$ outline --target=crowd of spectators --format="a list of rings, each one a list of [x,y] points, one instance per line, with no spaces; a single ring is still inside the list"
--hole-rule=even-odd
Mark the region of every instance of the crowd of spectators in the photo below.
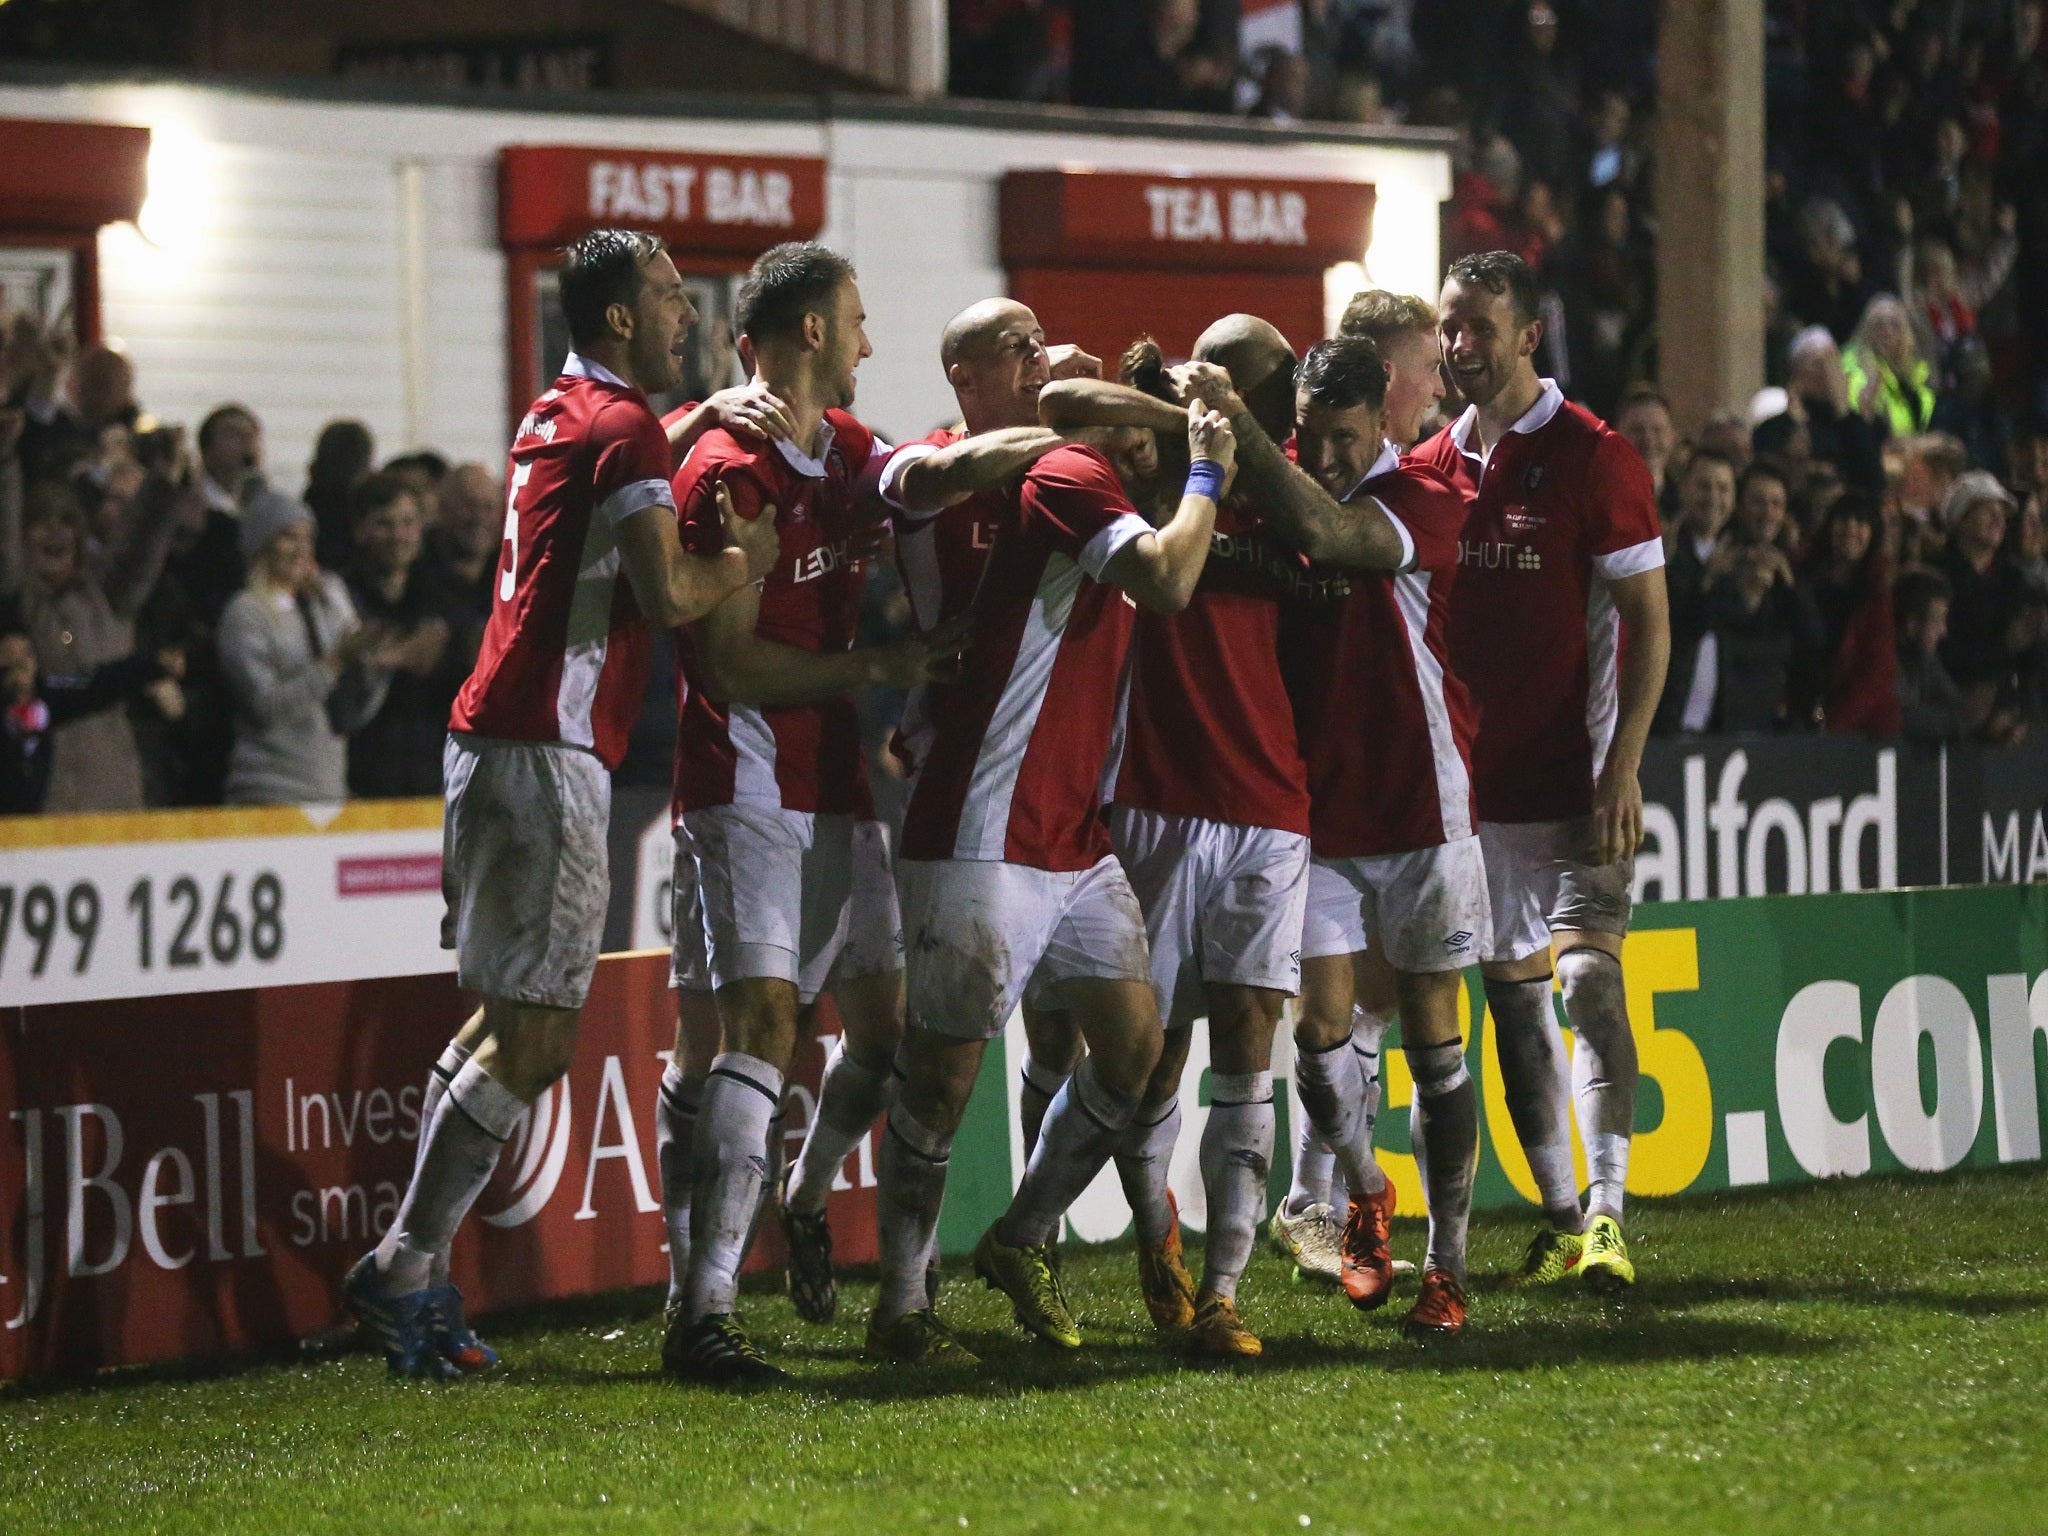
[[[2041,500],[2048,475],[2048,82],[2048,0],[1766,0],[1766,385],[1744,413],[1679,429],[1658,393],[1652,169],[1657,5],[1630,0],[954,0],[951,87],[956,94],[1454,130],[1454,196],[1444,210],[1443,257],[1508,248],[1531,263],[1543,294],[1541,371],[1638,442],[1660,487],[1671,559],[1675,655],[1658,725],[1663,732],[1829,729],[1931,740],[2013,741],[2042,724],[2048,597]]]
[[[333,421],[322,432],[300,496],[278,483],[266,461],[261,417],[244,404],[221,404],[191,432],[155,421],[140,405],[130,360],[110,346],[75,352],[64,333],[23,315],[0,319],[0,814],[125,811],[157,806],[260,805],[439,793],[445,722],[482,636],[501,533],[502,501],[492,470],[415,452],[377,466],[371,433],[355,421]]]

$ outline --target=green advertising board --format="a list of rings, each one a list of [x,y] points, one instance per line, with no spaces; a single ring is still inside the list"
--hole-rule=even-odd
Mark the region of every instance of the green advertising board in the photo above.
[[[1628,1191],[1649,1197],[1840,1176],[2039,1160],[2048,1063],[2048,886],[2032,885],[1658,903],[1640,907],[1624,953],[1630,1014],[1642,1073]],[[1021,1028],[1013,1021],[1008,1039],[990,1053],[955,1151],[941,1239],[948,1252],[968,1248],[1006,1203],[1021,1165],[1014,1092],[1022,1057]],[[1477,1207],[1502,1210],[1533,1203],[1535,1187],[1511,1127],[1477,970],[1465,987],[1465,1042],[1482,1103]],[[1404,1112],[1411,1087],[1401,1052],[1388,1049],[1377,1146],[1407,1214],[1424,1209]],[[1196,1150],[1207,1098],[1206,1045],[1199,1028],[1182,1094],[1183,1128],[1172,1181],[1189,1226],[1202,1225]],[[1070,1234],[1099,1241],[1125,1231],[1129,1213],[1108,1170],[1072,1211]],[[1275,1200],[1285,1188],[1299,1108],[1286,1081],[1272,1181]],[[1291,1079],[1291,1049],[1276,1051],[1276,1076]]]

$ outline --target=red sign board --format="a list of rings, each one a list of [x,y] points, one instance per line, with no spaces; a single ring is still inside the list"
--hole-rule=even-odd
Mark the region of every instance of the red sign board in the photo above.
[[[414,1163],[422,1085],[430,1063],[473,1006],[448,975],[20,1008],[0,1038],[0,1378],[275,1347],[337,1324],[336,1282],[392,1220]],[[653,1105],[676,1020],[665,954],[609,958],[600,964],[571,1069],[519,1123],[493,1180],[455,1240],[452,1269],[474,1312],[667,1279]],[[853,1264],[875,1259],[873,1142],[850,1157],[830,1203],[837,1255]],[[826,1051],[815,1040],[800,1047],[786,1132],[792,1156],[802,1138]],[[748,1267],[780,1258],[780,1231],[764,1222]]]
[[[1007,266],[1102,266],[1319,272],[1339,261],[1361,261],[1370,240],[1375,188],[1360,182],[1047,170],[1009,172],[1001,184],[1001,250]]]
[[[823,226],[825,211],[825,161],[817,158],[703,154],[645,150],[559,146],[513,146],[500,152],[500,226],[503,245],[516,250],[560,245],[600,226],[635,228],[658,234],[678,249],[752,256],[782,241],[813,238]]]
[[[14,230],[89,234],[104,224],[137,217],[147,192],[148,128],[91,123],[0,119],[0,222]]]

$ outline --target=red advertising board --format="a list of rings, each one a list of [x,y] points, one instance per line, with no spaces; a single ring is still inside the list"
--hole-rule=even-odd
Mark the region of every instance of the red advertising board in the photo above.
[[[1370,240],[1375,191],[1371,183],[1253,177],[1183,176],[1077,170],[1041,170],[1008,172],[1001,183],[1001,250],[1007,266],[1121,266],[1319,273],[1337,262],[1362,260]]]
[[[0,1379],[277,1346],[336,1324],[335,1282],[392,1220],[414,1161],[421,1087],[431,1061],[474,1004],[446,975],[10,1009],[0,1049]],[[656,1088],[675,1033],[665,954],[610,957],[600,965],[573,1067],[522,1122],[453,1251],[453,1271],[476,1312],[579,1293],[663,1282],[667,1275],[653,1119]],[[873,1145],[851,1157],[831,1206],[837,1252],[846,1263],[873,1261]],[[797,1147],[825,1056],[822,1044],[802,1047],[788,1132]],[[765,1225],[751,1264],[778,1260],[773,1223]]]
[[[559,246],[596,227],[617,226],[649,230],[682,250],[752,256],[781,241],[813,238],[822,227],[825,214],[825,162],[819,158],[716,154],[567,146],[509,146],[500,153],[500,233],[508,250]]]

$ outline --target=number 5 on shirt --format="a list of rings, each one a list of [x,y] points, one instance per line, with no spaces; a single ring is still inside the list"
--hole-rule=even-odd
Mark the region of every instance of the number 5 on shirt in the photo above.
[[[515,465],[509,480],[503,541],[508,547],[498,589],[498,600],[510,602],[516,588],[519,521],[518,497],[531,475],[533,466],[530,462]]]

